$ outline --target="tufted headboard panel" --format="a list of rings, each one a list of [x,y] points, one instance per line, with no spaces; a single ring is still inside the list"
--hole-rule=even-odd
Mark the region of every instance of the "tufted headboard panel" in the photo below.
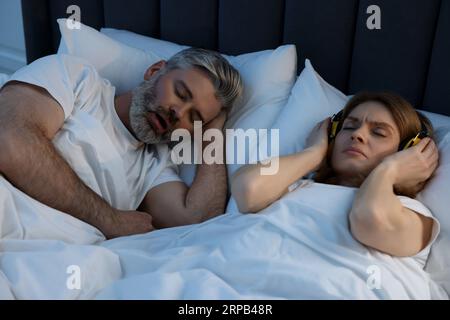
[[[67,7],[74,4],[81,8],[81,22],[96,28],[107,27],[129,30],[141,34],[183,44],[217,50],[227,54],[236,54],[274,48],[282,44],[292,43],[297,45],[300,72],[303,67],[303,59],[309,58],[319,73],[330,83],[348,94],[363,90],[388,90],[398,92],[418,108],[450,116],[450,0],[137,0],[22,0],[28,62],[56,52],[60,38],[56,18],[68,16]],[[374,11],[367,10],[373,5],[379,6],[380,29],[369,29],[366,21],[372,22]]]

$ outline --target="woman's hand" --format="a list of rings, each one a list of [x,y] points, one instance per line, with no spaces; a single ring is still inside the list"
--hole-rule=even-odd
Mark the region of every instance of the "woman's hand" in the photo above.
[[[432,139],[428,138],[424,138],[415,146],[386,157],[381,164],[387,166],[392,174],[393,184],[396,189],[406,189],[413,188],[430,178],[438,165],[439,153],[436,145]]]
[[[330,118],[326,118],[326,119],[318,123],[313,129],[309,135],[306,141],[305,149],[313,150],[318,156],[318,166],[313,171],[319,168],[321,164],[325,159],[327,154],[328,148],[328,130],[330,123]]]

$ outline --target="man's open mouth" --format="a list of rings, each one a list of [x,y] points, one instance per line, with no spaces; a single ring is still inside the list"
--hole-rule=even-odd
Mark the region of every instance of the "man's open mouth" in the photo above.
[[[164,117],[159,114],[160,113],[154,112],[150,112],[149,115],[149,121],[152,126],[157,133],[160,134],[164,134],[168,129],[168,124]]]

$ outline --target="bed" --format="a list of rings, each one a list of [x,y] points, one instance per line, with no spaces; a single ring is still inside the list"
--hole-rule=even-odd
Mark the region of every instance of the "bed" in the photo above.
[[[346,227],[346,217],[355,189],[323,185],[309,189],[295,190],[257,215],[244,215],[238,212],[231,198],[226,214],[201,224],[157,231],[147,234],[106,241],[96,229],[52,211],[15,190],[6,180],[1,179],[1,212],[15,212],[3,220],[0,260],[0,298],[105,299],[447,299],[450,279],[448,260],[441,257],[442,248],[448,248],[448,238],[441,237],[434,264],[426,271],[412,268],[409,259],[395,259],[367,249],[353,240]],[[273,49],[289,43],[296,46],[297,74],[303,70],[305,58],[312,61],[321,82],[325,78],[334,91],[346,96],[362,90],[390,90],[400,93],[419,109],[426,111],[443,128],[450,126],[450,93],[446,76],[450,71],[450,0],[398,0],[294,1],[180,0],[150,1],[128,0],[125,8],[120,0],[71,1],[61,0],[22,0],[28,63],[60,50],[61,35],[56,19],[70,16],[66,11],[69,5],[79,5],[82,23],[97,29],[105,28],[127,30],[142,35],[188,46],[196,46],[217,50],[224,54],[236,56],[250,52]],[[373,14],[366,9],[375,4],[381,8],[381,29],[368,29],[366,20]],[[325,204],[317,194],[325,195],[330,200]],[[450,136],[442,133],[442,142],[447,142]],[[18,202],[27,204],[18,210]],[[270,127],[274,121],[260,125]],[[444,214],[442,206],[435,209]]]

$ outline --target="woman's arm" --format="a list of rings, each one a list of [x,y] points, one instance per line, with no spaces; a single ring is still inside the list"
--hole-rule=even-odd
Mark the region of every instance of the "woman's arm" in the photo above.
[[[365,245],[394,256],[406,257],[415,255],[426,246],[431,236],[433,220],[404,207],[394,192],[394,186],[405,184],[411,185],[413,179],[417,182],[424,181],[430,176],[437,166],[437,148],[432,140],[425,139],[415,147],[386,158],[379,166],[375,168],[362,185],[355,199],[349,216],[351,232],[356,239]]]
[[[274,175],[261,175],[261,170],[264,166],[262,164],[248,165],[237,171],[232,180],[231,191],[241,212],[258,212],[277,200],[288,191],[287,188],[296,181],[311,172],[321,163],[323,157],[317,148],[311,147],[301,152],[291,155],[279,158],[279,171]]]
[[[248,165],[243,167],[235,173],[232,179],[231,191],[241,212],[257,212],[265,208],[285,194],[289,186],[299,179],[313,171],[319,166],[325,157],[328,145],[327,131],[329,120],[327,119],[316,126],[310,135],[307,148],[301,152],[279,158],[279,168],[277,173],[273,175],[261,175],[261,169],[264,168],[264,164]]]

